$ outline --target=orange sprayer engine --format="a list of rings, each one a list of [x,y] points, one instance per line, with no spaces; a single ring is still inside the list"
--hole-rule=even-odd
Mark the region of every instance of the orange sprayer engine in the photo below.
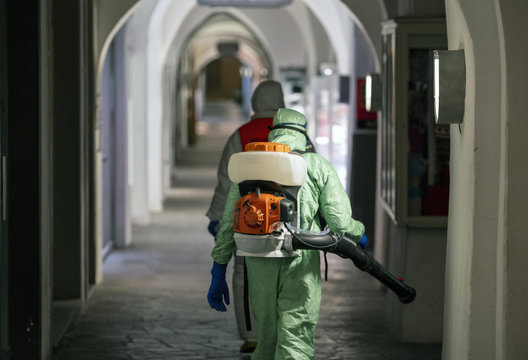
[[[272,225],[277,222],[291,222],[295,214],[295,206],[293,202],[284,197],[268,193],[262,193],[258,191],[244,196],[236,203],[233,218],[233,230],[237,232],[248,234],[270,234],[273,230]]]

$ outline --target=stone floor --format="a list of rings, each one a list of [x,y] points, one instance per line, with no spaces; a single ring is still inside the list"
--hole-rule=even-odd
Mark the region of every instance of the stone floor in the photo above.
[[[64,338],[54,356],[53,360],[189,359],[242,359],[238,351],[242,341],[238,340],[232,304],[225,314],[211,310],[206,299],[209,282],[213,239],[206,230],[208,220],[204,215],[208,206],[216,179],[216,166],[225,138],[240,123],[236,122],[209,121],[198,123],[199,143],[185,152],[173,177],[174,188],[169,193],[162,213],[152,215],[151,224],[133,227],[133,244],[128,248],[114,250],[106,259],[104,265],[104,282],[97,287],[84,314]],[[392,336],[385,318],[385,294],[371,277],[355,268],[351,262],[329,255],[329,280],[323,284],[323,298],[320,317],[316,335],[316,359],[385,360],[441,360],[441,344],[401,344]]]

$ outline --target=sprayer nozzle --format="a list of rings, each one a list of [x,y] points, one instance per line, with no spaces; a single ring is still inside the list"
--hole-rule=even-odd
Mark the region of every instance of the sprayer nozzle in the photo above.
[[[401,303],[406,304],[413,302],[416,296],[416,292],[414,288],[409,286],[409,294],[406,296],[399,296],[399,299]]]

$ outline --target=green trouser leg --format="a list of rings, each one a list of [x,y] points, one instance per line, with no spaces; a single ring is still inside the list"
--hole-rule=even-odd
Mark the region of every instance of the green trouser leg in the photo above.
[[[246,262],[248,274],[250,297],[258,328],[258,345],[252,356],[252,360],[314,359],[314,336],[316,324],[318,320],[321,296],[320,258],[319,251],[302,251],[301,255],[293,258],[267,258],[247,257]]]

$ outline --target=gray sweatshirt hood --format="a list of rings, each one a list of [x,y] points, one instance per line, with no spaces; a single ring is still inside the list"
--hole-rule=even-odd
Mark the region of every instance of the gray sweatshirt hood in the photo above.
[[[280,82],[268,80],[260,83],[256,88],[251,99],[252,106],[254,113],[250,118],[272,118],[278,109],[285,107],[283,98],[283,94]]]

